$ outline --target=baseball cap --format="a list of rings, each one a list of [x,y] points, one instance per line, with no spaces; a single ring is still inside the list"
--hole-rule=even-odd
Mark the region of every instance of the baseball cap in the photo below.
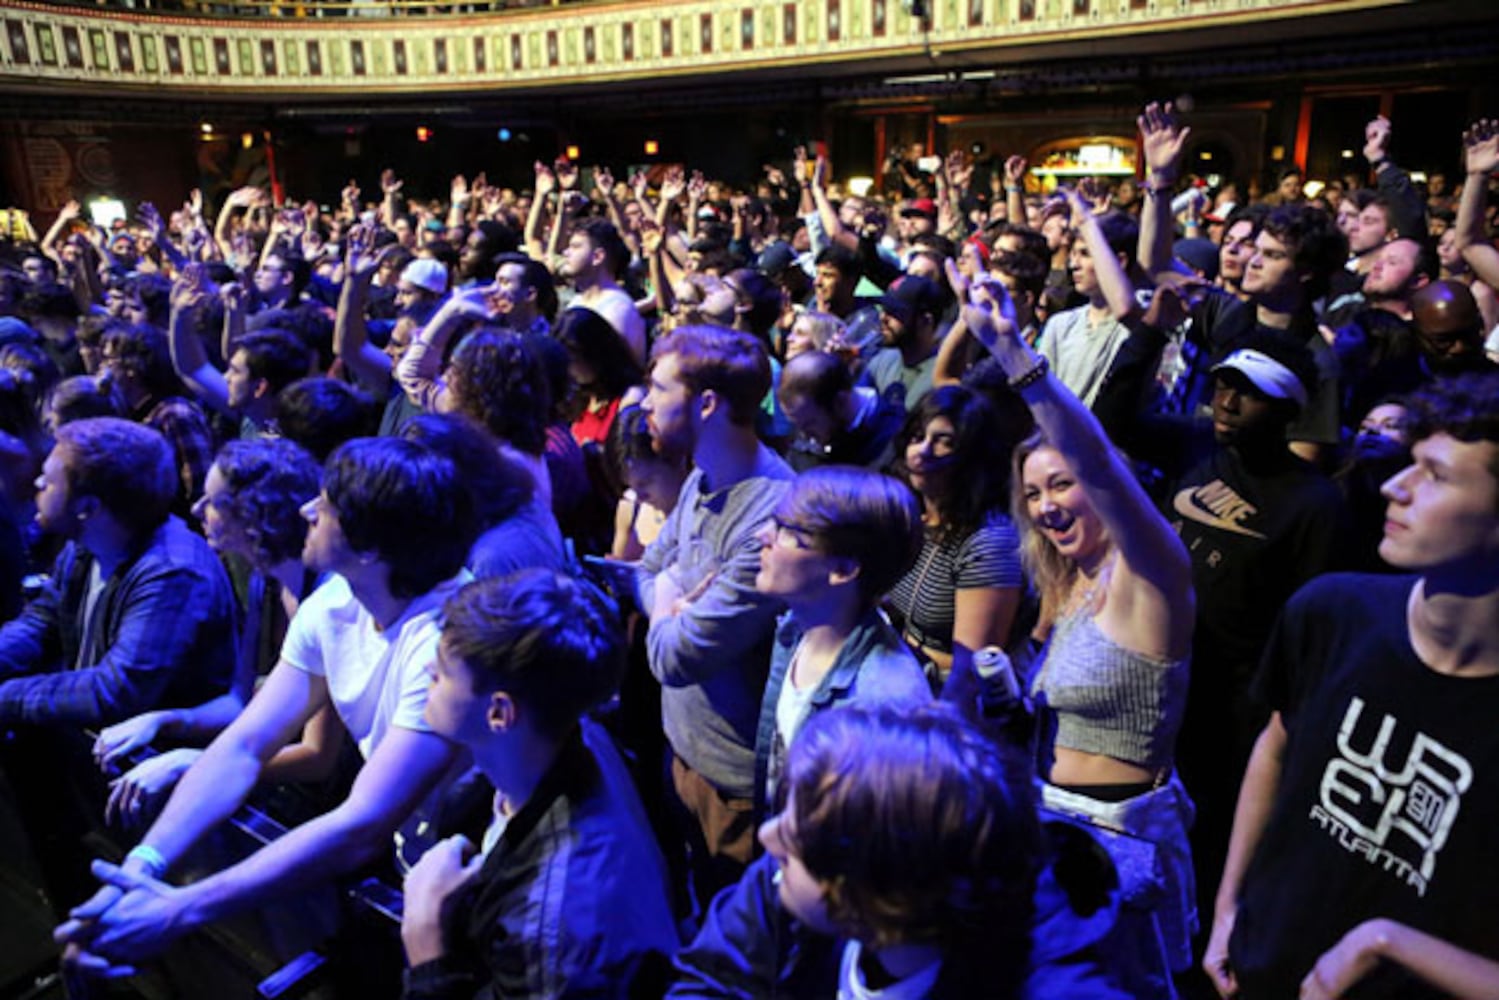
[[[419,258],[410,262],[402,272],[399,280],[438,295],[445,293],[447,289],[448,275],[446,267],[439,261],[427,258]]]
[[[926,313],[936,317],[942,312],[942,299],[940,290],[934,282],[922,275],[905,275],[895,281],[881,299],[882,308],[904,324],[910,322],[917,314]]]
[[[917,198],[909,201],[900,209],[900,216],[906,216],[919,215],[935,220],[937,216],[937,206],[931,198]]]
[[[1289,400],[1304,408],[1307,401],[1307,389],[1301,380],[1290,368],[1261,351],[1249,348],[1234,351],[1211,370],[1215,373],[1227,369],[1240,373],[1264,395],[1271,398]]]

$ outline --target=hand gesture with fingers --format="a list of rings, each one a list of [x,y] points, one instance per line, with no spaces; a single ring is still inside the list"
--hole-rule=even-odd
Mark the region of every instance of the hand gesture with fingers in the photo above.
[[[1486,177],[1499,169],[1499,120],[1491,119],[1482,119],[1475,122],[1463,135],[1465,150],[1465,170],[1470,175],[1480,175]]]
[[[1140,131],[1143,155],[1149,172],[1158,176],[1165,182],[1174,182],[1178,172],[1186,141],[1191,130],[1180,125],[1176,119],[1173,104],[1169,102],[1163,105],[1156,103],[1148,104],[1136,120]]]

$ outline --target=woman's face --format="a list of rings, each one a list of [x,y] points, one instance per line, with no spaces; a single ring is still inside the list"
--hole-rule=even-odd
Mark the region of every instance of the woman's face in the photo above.
[[[956,461],[957,434],[950,418],[938,415],[928,421],[921,435],[913,438],[906,446],[905,458],[910,485],[919,494],[929,499],[946,493],[948,474]]]
[[[815,343],[812,331],[812,320],[805,316],[800,316],[793,324],[787,336],[785,347],[785,360],[789,361],[799,355],[815,349]]]
[[[1038,530],[1060,553],[1076,562],[1089,562],[1101,555],[1108,543],[1102,524],[1068,462],[1054,448],[1044,447],[1027,456],[1022,469],[1022,482],[1027,514]]]

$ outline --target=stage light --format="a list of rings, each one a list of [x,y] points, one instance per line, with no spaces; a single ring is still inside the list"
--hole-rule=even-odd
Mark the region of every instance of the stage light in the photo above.
[[[501,127],[497,133],[497,137],[500,142],[508,142],[513,138],[513,134],[509,128]]]
[[[240,136],[242,147],[247,150],[253,148],[254,138],[253,133],[245,132]]]
[[[580,148],[576,145],[567,145],[565,152],[566,158],[571,161],[577,161],[580,157]]]
[[[431,130],[425,126],[420,126],[416,128],[416,138],[418,142],[425,143],[431,138]]]
[[[645,155],[650,156],[658,155],[659,151],[659,141],[652,139],[647,139],[644,143],[644,151]]]

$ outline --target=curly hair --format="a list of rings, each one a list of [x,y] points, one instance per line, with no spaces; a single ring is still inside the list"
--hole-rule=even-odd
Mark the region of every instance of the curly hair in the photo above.
[[[305,449],[287,439],[259,439],[228,442],[219,451],[213,463],[227,484],[229,513],[244,527],[245,533],[254,543],[253,561],[262,569],[300,556],[309,525],[301,513],[302,506],[318,495],[321,473],[318,463]]]
[[[1349,256],[1347,239],[1327,212],[1306,205],[1284,205],[1272,210],[1265,220],[1261,231],[1286,244],[1292,252],[1295,273],[1306,276],[1304,298],[1308,303],[1326,294],[1332,275],[1340,269]]]
[[[547,425],[552,405],[547,373],[542,360],[521,335],[495,328],[481,328],[468,336],[455,352],[450,366],[449,389],[456,397],[458,409],[481,424],[499,439],[528,454],[541,455],[545,450]]]
[[[481,531],[507,520],[532,500],[536,488],[530,472],[511,459],[501,454],[495,440],[472,419],[460,413],[421,413],[414,416],[402,426],[399,436],[417,443],[453,462],[466,486],[472,493]]]
[[[876,948],[905,944],[937,944],[943,948],[944,976],[970,986],[984,983],[979,993],[960,988],[951,995],[1018,996],[1028,968],[1034,888],[1046,852],[1031,791],[994,743],[965,722],[951,705],[936,703],[916,709],[844,707],[812,715],[790,748],[784,782],[794,823],[787,840],[810,874],[826,885],[825,903],[830,920],[844,933]]]

